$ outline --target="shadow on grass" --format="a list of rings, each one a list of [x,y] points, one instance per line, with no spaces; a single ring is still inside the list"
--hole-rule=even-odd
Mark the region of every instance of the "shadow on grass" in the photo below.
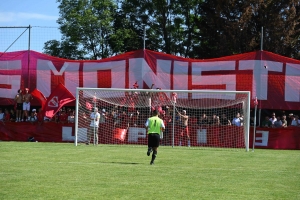
[[[142,163],[128,162],[102,162],[100,163],[104,163],[117,164],[130,165],[135,165],[140,164]]]

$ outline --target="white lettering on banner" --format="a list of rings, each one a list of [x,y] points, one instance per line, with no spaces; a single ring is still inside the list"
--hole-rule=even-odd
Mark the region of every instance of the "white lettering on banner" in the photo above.
[[[75,141],[75,136],[72,136],[73,127],[67,127],[63,126],[62,129],[62,141]],[[87,128],[78,128],[77,138],[77,142],[86,142],[87,140]]]
[[[141,138],[146,138],[146,129],[144,128],[129,127],[128,132],[128,142],[138,142],[138,139]]]
[[[121,61],[108,62],[98,63],[92,62],[84,63],[83,70],[83,87],[92,88],[97,88],[98,86],[98,82],[97,71],[106,70],[111,70],[111,81],[112,79],[111,87],[114,88],[125,88],[125,80],[126,64],[125,59]]]
[[[282,72],[283,67],[283,63],[264,60],[243,60],[239,61],[239,70],[253,70],[253,74],[252,93],[252,98],[253,100],[256,96],[258,100],[267,100],[268,86],[268,71]]]
[[[255,137],[255,146],[268,146],[268,141],[269,131],[264,131],[258,130],[257,129],[256,134],[261,134],[261,137]],[[258,140],[261,142],[256,141]]]
[[[207,130],[205,129],[197,129],[197,143],[200,144],[207,144]]]
[[[62,141],[74,141],[75,137],[73,136],[72,135],[72,127],[67,127],[63,126],[62,129]]]
[[[236,89],[236,75],[211,75],[203,76],[201,73],[204,71],[215,71],[226,70],[230,70],[234,71],[235,69],[235,61],[220,61],[216,62],[202,62],[192,63],[192,85],[226,85],[226,89],[225,90],[235,91]],[[210,95],[211,98],[228,99],[235,99],[235,94],[217,94],[213,95]],[[207,96],[203,96],[202,94],[197,94],[193,93],[191,98],[207,98]]]
[[[10,98],[14,99],[17,92],[21,87],[21,75],[14,75],[17,73],[15,72],[14,71],[12,75],[0,75],[0,84],[6,85],[10,85],[11,87],[10,89],[6,88],[0,88],[0,97],[6,98]],[[0,73],[1,71],[14,70],[21,70],[21,60],[15,60],[13,61],[0,61]]]
[[[143,81],[150,87],[154,82],[155,86],[155,88],[170,89],[171,83],[170,75],[171,67],[171,60],[159,60],[158,58],[156,65],[156,73],[153,72],[153,71],[148,64],[143,58],[136,58],[132,59],[129,59],[129,87],[131,88],[133,84],[137,81],[139,86],[143,86]]]
[[[286,66],[285,85],[285,101],[296,102],[300,102],[300,65],[298,64],[288,64],[287,62]]]
[[[76,87],[79,87],[79,69],[80,63],[78,62],[65,62],[60,71],[57,71],[57,70],[51,61],[47,60],[42,60],[38,59],[37,62],[37,76],[36,80],[37,84],[37,89],[41,91],[44,95],[45,97],[49,97],[51,93],[51,73],[52,71],[54,75],[61,76],[65,74],[64,80],[65,80],[64,86],[75,96],[76,94]]]
[[[188,62],[174,61],[173,79],[173,85],[175,90],[188,90]],[[186,93],[179,93],[177,97],[178,98],[187,98],[188,96],[188,94]]]

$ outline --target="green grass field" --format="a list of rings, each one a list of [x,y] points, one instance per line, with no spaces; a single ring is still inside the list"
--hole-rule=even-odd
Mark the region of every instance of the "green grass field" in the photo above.
[[[150,159],[146,154],[147,147],[119,146],[110,146],[106,145],[92,146],[81,145],[77,147],[70,143],[40,143],[18,142],[0,142],[0,199],[109,199],[235,199],[281,199],[296,200],[300,199],[300,151],[270,150],[258,150],[254,152],[219,150],[205,150],[185,147],[175,148],[160,146],[155,165],[149,165]]]

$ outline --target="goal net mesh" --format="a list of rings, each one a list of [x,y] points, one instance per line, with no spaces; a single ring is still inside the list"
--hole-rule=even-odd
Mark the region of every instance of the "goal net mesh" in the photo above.
[[[160,119],[163,119],[166,129],[161,135],[161,140],[160,145],[171,146],[183,146],[203,148],[244,148],[248,151],[249,132],[250,92],[238,91],[196,90],[176,90],[124,89],[102,88],[77,88],[76,103],[75,145],[82,144],[105,144],[128,145],[147,145],[147,133],[144,125],[148,117],[151,117],[152,110],[158,110]],[[96,107],[100,116],[98,129],[94,128],[92,122],[91,115],[94,111]]]

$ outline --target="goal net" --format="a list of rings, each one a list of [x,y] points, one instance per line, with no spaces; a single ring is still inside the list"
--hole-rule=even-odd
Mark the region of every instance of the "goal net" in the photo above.
[[[164,121],[165,126],[165,130],[161,135],[161,140],[160,145],[170,146],[174,147],[181,146],[204,148],[245,148],[248,152],[249,146],[250,97],[250,92],[246,91],[190,90],[130,89],[100,88],[77,88],[76,97],[75,143],[75,145],[81,144],[89,144],[93,145],[100,144],[133,145],[147,145],[147,133],[144,125],[148,117],[151,117],[152,110],[158,110],[160,118]],[[94,108],[98,109],[99,126],[96,129],[94,118],[95,115]]]

